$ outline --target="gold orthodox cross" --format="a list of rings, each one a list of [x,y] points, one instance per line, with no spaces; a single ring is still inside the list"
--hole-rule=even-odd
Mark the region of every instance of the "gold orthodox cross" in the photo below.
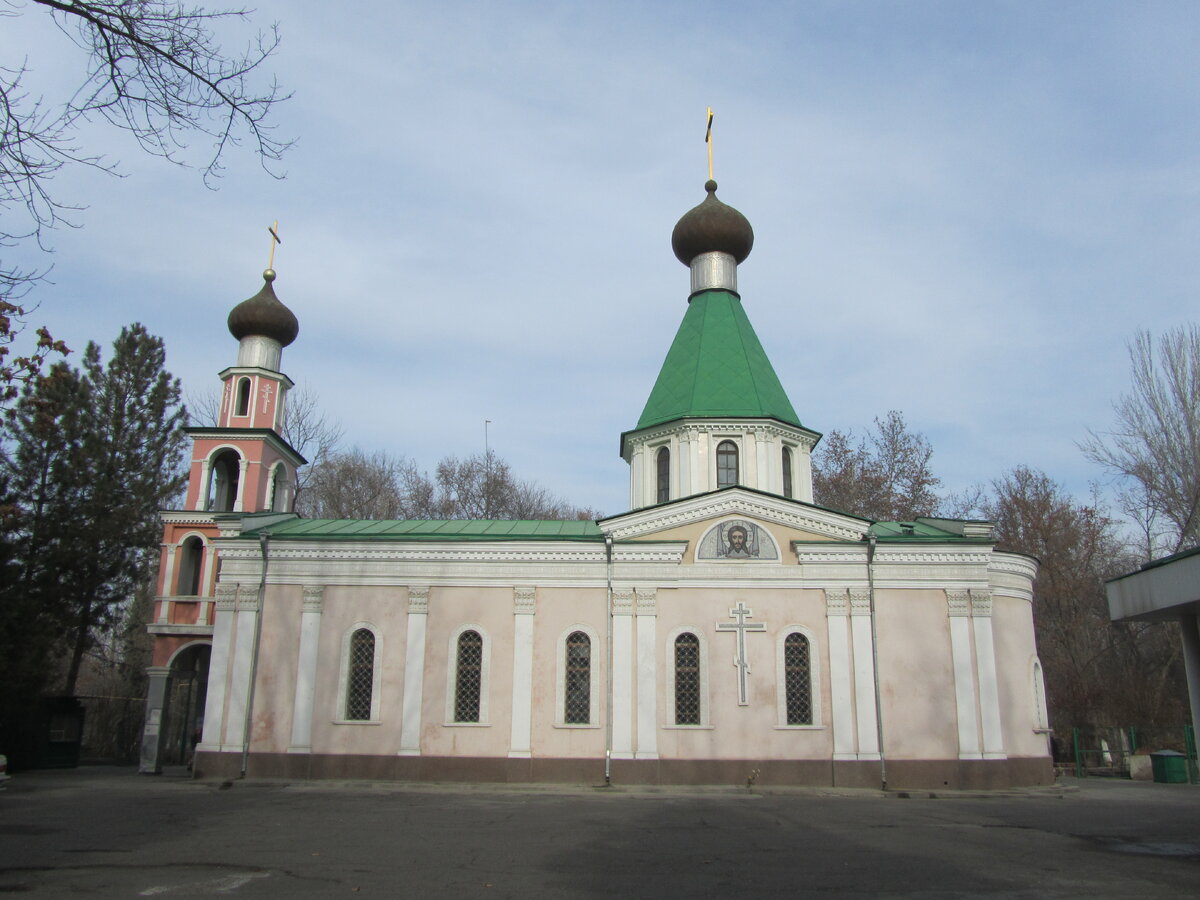
[[[705,142],[707,146],[708,166],[708,179],[713,181],[712,137],[713,111],[711,107],[707,107],[707,122]]]
[[[269,257],[268,269],[273,269],[273,262],[276,245],[281,244],[281,240],[278,234],[278,219],[272,225],[267,228],[272,238]]]

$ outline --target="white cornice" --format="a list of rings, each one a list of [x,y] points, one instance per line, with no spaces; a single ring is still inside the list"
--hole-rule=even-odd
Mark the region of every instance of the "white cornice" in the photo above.
[[[159,518],[164,524],[183,525],[215,525],[215,517],[216,513],[190,510],[159,510]]]
[[[624,514],[601,522],[601,528],[616,540],[625,540],[721,515],[742,515],[846,541],[860,541],[865,538],[868,522],[797,502],[734,488],[718,494],[706,494]]]
[[[640,444],[676,435],[685,435],[691,432],[747,432],[762,431],[771,436],[791,439],[810,452],[822,435],[809,429],[784,423],[774,419],[752,418],[687,418],[672,420],[662,424],[626,432],[623,439],[622,454],[631,444]]]

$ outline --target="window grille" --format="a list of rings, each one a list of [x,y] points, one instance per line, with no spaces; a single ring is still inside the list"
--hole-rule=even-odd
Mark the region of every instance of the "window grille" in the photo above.
[[[783,495],[789,499],[793,497],[792,453],[789,447],[782,448],[782,477]]]
[[[369,629],[359,628],[351,636],[347,678],[346,709],[345,718],[351,721],[371,720],[374,670],[375,636]]]
[[[718,488],[722,488],[736,485],[738,481],[738,448],[732,441],[725,440],[719,444],[716,451]]]
[[[686,633],[680,635],[675,642],[675,724],[680,725],[701,725],[700,682],[700,659],[699,640],[696,635]]]
[[[479,722],[482,675],[483,642],[479,633],[469,629],[458,638],[456,674],[454,722]]]
[[[786,637],[784,649],[784,657],[787,725],[812,725],[813,715],[809,641],[800,632],[793,632]]]
[[[590,724],[591,658],[591,642],[587,634],[577,631],[568,636],[566,646],[566,658],[564,720],[565,724]]]
[[[657,503],[667,502],[670,498],[669,482],[670,478],[670,452],[668,448],[663,447],[658,450],[656,458],[657,472]]]

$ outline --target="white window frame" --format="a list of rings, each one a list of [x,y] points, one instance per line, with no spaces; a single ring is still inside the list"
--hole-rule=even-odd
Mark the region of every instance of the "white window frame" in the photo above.
[[[673,630],[667,637],[665,659],[667,663],[665,681],[667,694],[663,706],[666,713],[662,727],[667,729],[686,730],[702,730],[714,728],[710,716],[709,689],[709,658],[707,642],[704,630],[698,626],[684,625]],[[699,661],[700,675],[699,680],[700,724],[676,724],[676,669],[675,640],[683,634],[691,634],[699,640]]]
[[[822,730],[824,727],[822,718],[819,645],[815,633],[811,628],[798,624],[791,624],[780,630],[776,639],[776,667],[777,729],[793,731],[812,730]],[[787,717],[786,676],[786,653],[785,648],[787,636],[798,632],[808,640],[812,720],[812,724],[788,724]]]
[[[341,725],[380,725],[383,635],[378,627],[369,622],[359,621],[350,626],[342,635],[337,698],[337,705],[334,712],[333,723]],[[374,651],[372,665],[372,693],[370,718],[366,720],[346,718],[346,708],[348,697],[352,634],[364,628],[374,635]]]
[[[745,486],[745,458],[743,444],[743,435],[713,435],[715,441],[712,445],[711,475],[713,488],[718,490],[725,489],[720,486],[719,475],[719,449],[722,443],[729,442],[734,445],[736,452],[736,476],[733,484],[725,487]]]
[[[1030,672],[1034,697],[1035,720],[1034,733],[1049,733],[1051,729],[1049,723],[1044,677],[1044,669],[1039,658],[1035,656],[1031,659]]]
[[[557,642],[557,660],[554,727],[570,729],[594,729],[600,727],[599,705],[600,665],[601,657],[599,639],[596,631],[589,626],[577,623],[564,630],[560,635]],[[569,636],[576,632],[582,632],[588,637],[591,649],[589,663],[589,721],[585,723],[566,723],[565,718],[566,684],[567,666],[567,643]]]
[[[451,634],[448,645],[447,683],[444,722],[445,727],[490,727],[489,705],[490,683],[491,641],[489,633],[480,624],[469,623],[461,626]],[[467,631],[475,631],[480,635],[482,643],[482,652],[480,680],[479,722],[465,722],[455,721],[455,716],[459,638]]]

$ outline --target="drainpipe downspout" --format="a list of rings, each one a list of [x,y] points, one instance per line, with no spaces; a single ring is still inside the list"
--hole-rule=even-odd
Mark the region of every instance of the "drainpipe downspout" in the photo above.
[[[881,688],[881,681],[879,671],[877,628],[876,601],[873,570],[877,539],[873,534],[869,536],[867,559],[867,570],[874,684],[876,725],[880,760],[880,770],[881,790],[887,790],[887,776],[884,746]]]
[[[246,778],[250,746],[256,676],[259,657],[263,616],[265,612],[265,591],[268,563],[269,534],[264,532],[259,535],[260,549],[262,560],[262,570],[257,599],[257,606],[246,709],[244,727],[244,740],[239,778]]]
[[[613,678],[614,655],[613,650],[613,540],[611,535],[605,534],[606,565],[606,580],[608,612],[606,630],[607,663],[606,682],[606,737],[604,771],[604,782],[606,786],[611,786],[611,763],[613,740],[613,725],[612,716],[614,687]]]

